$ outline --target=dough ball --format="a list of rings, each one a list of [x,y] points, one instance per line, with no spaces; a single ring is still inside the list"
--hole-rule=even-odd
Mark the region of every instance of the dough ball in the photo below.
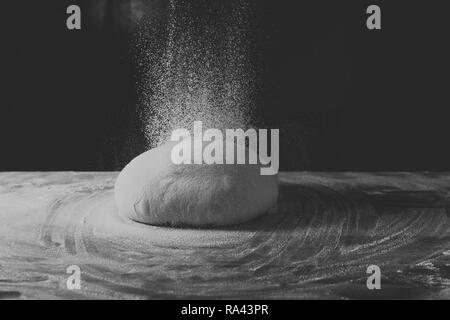
[[[260,175],[260,164],[187,164],[175,165],[171,159],[171,151],[176,142],[169,142],[161,146],[150,150],[138,156],[129,163],[118,176],[115,186],[115,198],[118,209],[121,216],[146,224],[168,226],[196,226],[196,227],[233,225],[247,221],[265,213],[276,203],[278,195],[278,183],[276,175],[268,176]],[[246,148],[247,156],[249,152],[255,152]],[[225,161],[225,141],[224,143],[224,163]]]

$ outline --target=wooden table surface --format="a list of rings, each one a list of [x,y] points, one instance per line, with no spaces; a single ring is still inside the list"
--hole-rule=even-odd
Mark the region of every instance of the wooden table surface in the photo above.
[[[416,173],[318,173],[286,172],[279,174],[280,194],[277,208],[267,215],[249,223],[224,229],[175,229],[147,226],[118,217],[113,198],[113,186],[117,173],[30,172],[26,173],[0,172],[0,298],[25,299],[76,298],[101,299],[221,298],[355,299],[362,298],[419,298],[450,299],[450,174]],[[381,290],[368,290],[366,269],[371,264],[381,268]],[[67,267],[75,265],[81,269],[81,290],[69,289]]]

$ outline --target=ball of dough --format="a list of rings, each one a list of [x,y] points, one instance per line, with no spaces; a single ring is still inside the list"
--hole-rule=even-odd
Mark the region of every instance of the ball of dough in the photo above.
[[[150,150],[136,157],[122,170],[117,179],[115,186],[115,199],[120,215],[138,222],[154,225],[169,226],[194,226],[199,227],[232,225],[247,221],[265,213],[276,203],[278,195],[278,181],[276,175],[269,176],[260,174],[260,164],[174,164],[171,159],[171,150],[176,143],[169,142],[161,146]],[[246,149],[247,154],[254,151]]]

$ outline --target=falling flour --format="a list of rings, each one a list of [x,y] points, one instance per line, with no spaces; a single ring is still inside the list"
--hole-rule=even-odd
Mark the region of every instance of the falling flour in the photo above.
[[[141,116],[148,149],[166,142],[172,131],[178,128],[191,127],[194,121],[202,121],[205,127],[220,129],[231,128],[240,128],[244,129],[255,126],[257,122],[255,114],[258,80],[256,66],[252,49],[255,41],[252,32],[253,11],[252,5],[241,0],[225,1],[195,1],[171,0],[166,9],[166,21],[149,20],[142,24],[137,35],[136,45],[139,65],[142,69],[143,77],[140,85],[141,101]]]

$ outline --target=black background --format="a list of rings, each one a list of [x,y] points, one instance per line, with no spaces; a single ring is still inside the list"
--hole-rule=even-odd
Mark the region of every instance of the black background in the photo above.
[[[448,11],[443,1],[273,1],[254,1],[261,13],[255,35],[260,38],[258,50],[262,57],[261,73],[263,88],[258,101],[258,113],[268,127],[280,128],[280,154],[281,170],[366,170],[395,171],[399,170],[450,171],[450,151],[446,140],[450,136],[449,115],[449,29]],[[139,74],[130,44],[134,30],[134,21],[127,17],[125,7],[131,0],[116,1],[110,0],[71,1],[57,0],[7,0],[2,6],[6,21],[6,32],[2,44],[6,89],[0,98],[0,170],[117,170],[145,149],[137,112]],[[69,31],[66,27],[66,9],[69,4],[79,4],[82,10],[82,31]],[[382,10],[382,31],[368,31],[365,25],[368,4],[378,4]],[[164,17],[167,5],[163,0],[147,0],[148,14]],[[101,16],[94,5],[101,2],[107,4]],[[207,6],[220,0],[199,0],[200,5]]]

